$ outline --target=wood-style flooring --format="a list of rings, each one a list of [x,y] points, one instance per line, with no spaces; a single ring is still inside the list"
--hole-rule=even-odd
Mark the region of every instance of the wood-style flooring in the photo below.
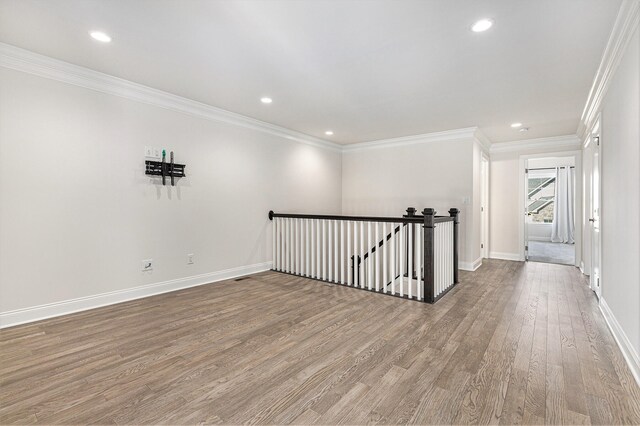
[[[476,273],[461,272],[461,283],[434,306],[272,272],[261,273],[247,278],[193,288],[11,328],[0,331],[0,423],[87,424],[194,424],[198,423],[325,424],[434,424],[500,423],[505,424],[640,424],[640,391],[609,331],[592,294],[578,270],[568,266],[488,260]]]

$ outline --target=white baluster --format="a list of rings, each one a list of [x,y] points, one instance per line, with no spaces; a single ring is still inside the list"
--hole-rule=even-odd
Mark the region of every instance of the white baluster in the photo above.
[[[290,272],[290,231],[291,223],[290,225],[291,218],[287,218],[283,220],[285,220],[286,224],[285,223],[286,228],[285,237],[285,272]]]
[[[316,219],[311,219],[310,222],[310,277],[315,278],[316,276],[315,260],[316,260],[315,254],[316,250],[316,236],[315,227]]]
[[[391,293],[395,295],[396,273],[396,269],[397,261],[396,257],[397,253],[396,248],[396,236],[395,232],[396,224],[392,223],[391,226],[391,240],[390,238],[391,245],[390,249],[391,255],[391,259],[390,263],[391,269],[391,278],[390,276],[391,284]]]
[[[416,299],[422,300],[422,263],[422,240],[421,242],[422,235],[421,231],[422,227],[423,226],[418,223],[416,226],[416,269]]]
[[[368,253],[367,270],[367,287],[370,291],[372,288],[372,284],[373,278],[372,280],[373,253],[371,252],[372,248],[372,224],[369,220],[367,223],[367,244],[368,244],[366,249]]]
[[[271,269],[278,270],[278,255],[276,251],[276,236],[278,231],[277,226],[278,222],[278,218],[276,216],[273,220],[273,225],[271,228]]]
[[[317,220],[317,240],[316,244],[317,252],[317,268],[316,275],[317,279],[322,279],[322,224],[323,220]]]
[[[449,222],[449,245],[448,249],[449,255],[449,266],[450,276],[449,280],[450,284],[454,284],[454,272],[453,251],[454,243],[453,239],[454,233],[454,226],[453,222]]]
[[[443,283],[442,274],[442,228],[437,224],[433,226],[435,226],[436,246],[435,250],[436,256],[436,268],[438,288],[438,296],[442,292],[443,288],[442,283]]]
[[[274,250],[273,269],[275,270],[279,270],[279,234],[280,230],[278,218],[273,218],[275,232],[274,237]]]
[[[285,271],[286,267],[285,268],[286,260],[286,219],[282,218],[280,220],[280,236],[279,240],[280,248],[280,271]]]
[[[327,263],[328,269],[326,278],[328,281],[332,281],[332,271],[333,273],[332,264],[333,257],[332,252],[332,229],[333,221],[328,220],[327,223],[327,247],[326,251],[327,255]]]
[[[340,251],[341,257],[340,256],[341,262],[341,269],[340,282],[341,284],[345,284],[345,238],[344,225],[344,221],[340,221],[340,241],[341,247]]]
[[[388,259],[387,254],[387,246],[388,244],[386,239],[387,231],[387,223],[383,221],[382,228],[383,243],[382,250],[383,248],[382,263],[382,284],[383,288],[382,289],[385,294],[387,291],[387,285],[388,281],[387,274]]]
[[[299,235],[298,226],[298,218],[293,220],[294,229],[293,238],[294,238],[293,243],[293,256],[294,254],[293,261],[293,273],[297,275],[299,272],[299,248],[298,239]]]
[[[405,249],[404,239],[404,235],[405,227],[401,224],[399,235],[399,241],[400,249],[399,247],[400,254],[399,259],[400,257],[399,273],[400,277],[400,297],[404,296],[405,291],[404,286],[405,281],[404,281]]]
[[[375,272],[374,276],[375,286],[375,290],[378,291],[380,290],[380,254],[381,248],[379,245],[380,238],[379,237],[379,223],[375,222],[374,224],[375,228],[375,245],[376,249],[374,258],[375,258],[374,268]]]
[[[353,222],[349,221],[346,223],[347,233],[347,251],[345,260],[347,264],[347,265],[351,266],[352,265],[351,260],[351,231],[352,223]],[[347,283],[350,287],[353,283],[352,282],[352,275],[351,271],[347,270]]]
[[[322,220],[321,238],[322,254],[322,272],[321,279],[324,280],[326,279],[326,259],[327,261],[326,254],[326,221]]]
[[[298,223],[298,235],[299,251],[298,249],[299,255],[299,260],[298,271],[299,275],[304,276],[304,220],[299,218]]]
[[[434,223],[434,283],[435,281],[434,288],[434,295],[436,298],[440,291],[439,266],[439,260],[440,262],[439,256],[440,252],[439,247],[439,238],[438,227]]]
[[[305,246],[304,241],[304,219],[299,219],[299,275],[304,276],[305,269],[304,254],[304,250]]]
[[[291,273],[294,274],[296,273],[296,220],[292,218],[291,221],[291,245],[289,246],[291,249]]]
[[[364,241],[364,223],[362,220],[360,223],[360,245],[361,261],[359,265],[359,273],[361,278],[360,281],[360,287],[363,288],[365,287],[364,274],[364,254],[365,250]]]
[[[305,225],[305,276],[310,276],[310,234],[309,229],[310,223],[310,219],[305,219],[304,223]]]
[[[359,228],[359,223],[356,221],[354,221],[354,256],[353,260],[354,280],[353,285],[357,287],[359,284],[360,277],[358,260],[359,258],[359,251],[358,247],[359,243],[359,238],[358,234]]]
[[[337,283],[339,282],[339,247],[338,228],[339,224],[338,221],[334,221],[334,279],[333,281]]]

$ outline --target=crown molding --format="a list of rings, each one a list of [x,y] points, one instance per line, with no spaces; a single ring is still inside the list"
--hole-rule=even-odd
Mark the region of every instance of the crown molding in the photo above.
[[[640,0],[624,0],[619,11],[596,74],[585,105],[577,131],[577,135],[583,140],[595,121],[605,95],[610,83],[630,41],[640,21]]]
[[[387,139],[356,143],[342,146],[342,151],[346,153],[349,152],[405,146],[428,143],[446,141],[471,139],[475,139],[475,134],[478,129],[477,127],[471,127],[469,128],[464,128],[438,132]]]
[[[577,135],[565,135],[563,136],[558,136],[542,138],[519,140],[507,142],[495,143],[491,145],[490,153],[500,153],[519,152],[535,150],[571,150],[580,149],[581,145],[580,140]]]
[[[477,128],[474,134],[475,138],[486,153],[490,153],[492,144],[491,142],[481,130],[481,129]]]
[[[0,66],[7,68],[74,85],[104,93],[121,97],[197,117],[213,121],[221,122],[267,133],[301,143],[331,150],[341,153],[342,146],[333,142],[327,141],[282,127],[169,93],[83,67],[42,55],[4,43],[0,43]]]

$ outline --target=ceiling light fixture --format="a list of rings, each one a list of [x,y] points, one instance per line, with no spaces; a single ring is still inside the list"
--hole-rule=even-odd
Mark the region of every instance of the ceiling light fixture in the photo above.
[[[520,129],[519,128],[519,132],[525,132],[529,131],[529,128],[528,127],[524,127]]]
[[[89,33],[91,37],[96,40],[104,43],[108,43],[111,42],[111,37],[105,33],[100,31],[93,31]]]
[[[325,132],[325,135],[332,136],[334,134],[333,131],[329,130]]]
[[[273,102],[271,98],[267,97],[263,97],[260,99],[262,103],[267,104],[271,104]]]
[[[511,126],[511,128],[518,128],[522,126],[522,123],[516,122],[517,123],[513,123],[509,126]]]
[[[493,23],[493,20],[489,19],[481,19],[474,23],[471,29],[474,32],[483,32],[487,30],[492,27]]]

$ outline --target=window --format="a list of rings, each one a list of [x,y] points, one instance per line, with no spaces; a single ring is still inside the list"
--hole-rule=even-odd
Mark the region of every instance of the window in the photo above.
[[[532,223],[552,223],[553,219],[554,209],[555,183],[556,183],[555,171],[532,171],[529,172],[528,187],[527,209],[528,213],[528,221]]]

